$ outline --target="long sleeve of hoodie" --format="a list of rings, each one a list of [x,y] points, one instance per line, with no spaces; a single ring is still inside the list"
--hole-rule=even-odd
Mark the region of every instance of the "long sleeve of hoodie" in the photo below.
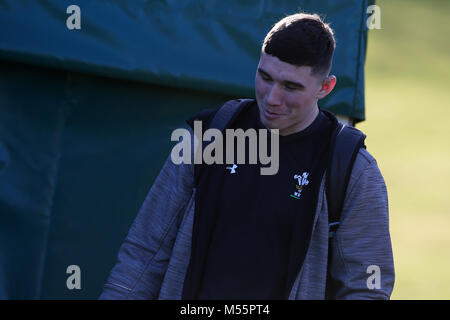
[[[172,249],[183,213],[190,200],[193,190],[193,165],[183,164],[175,165],[169,156],[147,196],[131,227],[125,240],[119,250],[117,261],[109,276],[99,299],[156,299],[161,288],[161,284],[168,265]]]
[[[361,149],[353,170],[341,217],[341,223],[332,242],[330,273],[335,286],[335,299],[389,299],[393,289],[395,276],[392,249],[389,228],[389,216],[388,199],[386,186],[376,161],[365,149]]]

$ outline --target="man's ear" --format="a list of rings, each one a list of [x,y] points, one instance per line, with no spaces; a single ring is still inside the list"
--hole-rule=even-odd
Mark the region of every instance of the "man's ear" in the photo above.
[[[321,99],[328,95],[333,89],[335,86],[337,80],[335,76],[333,75],[329,75],[331,76],[327,76],[322,82],[320,91],[318,93],[318,99]]]

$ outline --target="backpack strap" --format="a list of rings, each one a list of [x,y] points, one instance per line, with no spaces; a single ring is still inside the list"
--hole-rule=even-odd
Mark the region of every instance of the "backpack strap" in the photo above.
[[[224,131],[238,115],[245,105],[250,104],[248,103],[255,101],[252,99],[238,99],[232,100],[227,102],[223,105],[219,109],[214,116],[208,128],[215,128],[221,130],[219,131]]]
[[[326,191],[328,207],[329,223],[329,237],[332,238],[336,230],[339,225],[341,213],[353,165],[360,148],[365,148],[364,140],[367,136],[359,130],[353,127],[338,123],[338,125],[332,139],[326,182]]]
[[[231,124],[237,117],[243,109],[248,106],[256,100],[252,99],[236,99],[228,101],[221,106],[217,111],[209,122],[204,129],[214,128],[224,132],[226,128],[230,126]],[[194,176],[195,184],[196,185],[200,178],[202,171],[203,165],[196,165],[196,168]],[[211,142],[207,141],[202,141],[202,151]]]
[[[327,278],[326,282],[325,299],[335,299],[336,290],[338,285],[331,276],[330,271],[330,256],[332,248],[332,239],[340,223],[341,214],[354,162],[358,153],[361,148],[366,148],[364,141],[366,137],[361,131],[353,127],[347,126],[339,122],[337,122],[331,141],[329,159],[326,176],[326,192],[328,208],[329,235],[328,248]],[[321,110],[326,114],[333,117],[337,121],[333,114],[325,110]]]

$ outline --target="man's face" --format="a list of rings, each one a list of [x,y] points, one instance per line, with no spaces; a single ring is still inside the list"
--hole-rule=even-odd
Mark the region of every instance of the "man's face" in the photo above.
[[[282,62],[278,58],[262,52],[255,78],[255,92],[258,105],[261,122],[269,129],[279,129],[280,135],[286,135],[300,131],[307,127],[315,118],[318,113],[317,100],[327,95],[334,85],[335,77],[330,89],[323,79],[315,75],[311,75],[312,68],[308,66],[299,67],[288,63]]]

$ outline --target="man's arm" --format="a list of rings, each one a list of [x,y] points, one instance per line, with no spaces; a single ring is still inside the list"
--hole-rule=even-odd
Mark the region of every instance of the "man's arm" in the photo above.
[[[156,299],[160,290],[162,280],[165,274],[182,215],[192,195],[193,179],[193,165],[182,164],[174,165],[169,156],[154,183],[130,229],[128,234],[118,253],[118,261],[113,268],[101,294],[100,299]]]
[[[365,149],[361,149],[355,161],[345,200],[341,217],[341,223],[332,242],[332,250],[330,272],[335,288],[335,299],[389,299],[393,289],[395,275],[391,242],[389,230],[388,201],[386,185],[375,160]]]

